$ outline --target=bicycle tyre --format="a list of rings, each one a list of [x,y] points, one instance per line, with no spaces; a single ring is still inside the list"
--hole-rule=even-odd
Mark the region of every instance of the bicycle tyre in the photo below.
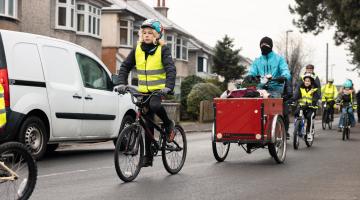
[[[226,158],[228,154],[230,147],[230,143],[217,142],[213,141],[212,142],[212,146],[213,154],[215,158],[218,162],[223,162]],[[221,154],[218,150],[218,147],[221,147],[222,151],[221,151],[222,153]]]
[[[343,125],[342,136],[342,140],[345,140],[346,138],[348,126],[347,127],[348,123],[348,117],[346,113],[344,115]]]
[[[328,110],[324,109],[322,119],[322,129],[325,130],[326,128],[327,121],[328,117],[327,115],[327,111]]]
[[[143,159],[144,155],[144,146],[141,132],[139,133],[138,131],[143,129],[139,125],[133,124],[123,129],[119,135],[115,148],[114,159],[115,167],[117,174],[122,181],[126,182],[130,182],[136,178],[139,173],[142,166]],[[127,163],[126,169],[122,169],[122,167],[120,161],[121,156],[125,157],[126,161],[124,162],[130,162],[134,156],[138,156],[137,155],[140,157],[136,160],[139,161],[131,166],[130,165],[131,170],[135,170],[131,172],[125,171],[125,170],[129,169],[129,164]],[[131,136],[138,135],[138,146],[133,146],[132,150],[127,148],[130,146],[130,149],[133,143],[136,138],[135,138]],[[133,150],[137,148],[138,148],[136,155],[126,155]]]
[[[298,120],[297,120],[294,127],[293,140],[293,146],[295,150],[297,150],[299,146],[299,135],[301,130],[301,126],[300,122],[302,121]]]
[[[13,181],[8,181],[0,182],[0,194],[9,197],[8,199],[14,199],[25,200],[29,198],[33,192],[37,181],[37,166],[31,154],[23,144],[16,142],[8,142],[0,145],[0,160],[5,162],[6,166],[12,170],[19,175],[21,173],[22,169],[27,170],[27,176],[25,177],[19,176],[19,178]],[[14,191],[14,194],[5,194],[12,189],[16,190],[18,191]],[[21,167],[25,162],[27,166]],[[20,184],[17,184],[17,181],[20,181]],[[6,188],[7,185],[11,186],[6,189]],[[11,162],[14,165],[10,165]],[[20,188],[16,188],[17,185]],[[23,161],[22,163],[18,160]]]
[[[181,170],[184,165],[186,159],[187,151],[187,141],[185,132],[181,126],[177,125],[174,128],[175,133],[174,142],[175,140],[180,147],[182,146],[182,150],[176,152],[165,149],[163,145],[162,150],[162,159],[164,167],[168,173],[172,174],[176,174]],[[182,152],[181,158],[179,162],[170,161],[168,156],[172,157],[172,158],[180,156],[177,152]],[[163,139],[163,144],[168,147],[175,147],[175,143],[167,143],[166,138],[165,136]]]
[[[285,127],[283,120],[281,117],[278,117],[276,122],[275,133],[275,143],[272,143],[268,144],[268,146],[270,154],[278,164],[280,164],[284,162],[286,157],[287,143]]]

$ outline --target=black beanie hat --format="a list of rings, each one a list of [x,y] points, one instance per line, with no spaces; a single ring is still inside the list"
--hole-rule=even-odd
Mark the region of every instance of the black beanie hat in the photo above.
[[[273,42],[271,38],[267,37],[263,37],[260,42],[260,46],[263,42],[264,43],[268,44],[272,49],[273,45]]]

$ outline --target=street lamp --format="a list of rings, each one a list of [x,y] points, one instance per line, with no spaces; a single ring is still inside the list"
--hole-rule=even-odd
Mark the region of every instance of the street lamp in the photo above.
[[[286,53],[285,51],[286,56],[285,54],[286,61],[288,64],[288,34],[289,32],[293,32],[293,30],[287,30],[286,33]]]

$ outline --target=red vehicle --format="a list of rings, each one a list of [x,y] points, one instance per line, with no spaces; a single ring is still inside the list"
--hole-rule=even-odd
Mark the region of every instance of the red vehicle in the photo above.
[[[259,148],[268,148],[270,154],[278,164],[284,162],[286,155],[286,136],[285,127],[282,114],[283,112],[283,100],[279,98],[216,98],[214,100],[215,122],[213,127],[212,142],[213,153],[216,160],[220,162],[224,161],[228,154],[231,143],[236,143],[241,146],[248,154]]]

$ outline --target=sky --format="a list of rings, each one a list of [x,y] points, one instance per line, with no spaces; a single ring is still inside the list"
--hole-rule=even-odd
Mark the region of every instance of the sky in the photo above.
[[[294,37],[301,38],[305,47],[309,53],[309,62],[315,65],[315,71],[318,75],[320,79],[325,80],[326,60],[326,42],[329,46],[329,78],[332,74],[336,84],[342,84],[346,78],[352,78],[356,88],[360,88],[360,81],[357,73],[346,70],[356,67],[348,62],[351,59],[345,45],[336,46],[333,39],[334,29],[327,29],[322,33],[316,36],[310,33],[306,34],[301,34],[298,29],[292,24],[292,20],[296,17],[289,12],[288,6],[296,3],[292,0],[250,0],[252,1],[239,0],[166,0],[166,6],[169,7],[168,18],[175,23],[180,26],[199,39],[209,45],[214,47],[217,41],[222,39],[226,34],[234,38],[235,48],[241,48],[241,54],[253,60],[260,55],[259,42],[262,37],[267,36],[271,37],[275,43],[284,38],[286,30],[294,30],[288,34],[289,38]],[[157,0],[141,0],[152,6],[156,6]]]

